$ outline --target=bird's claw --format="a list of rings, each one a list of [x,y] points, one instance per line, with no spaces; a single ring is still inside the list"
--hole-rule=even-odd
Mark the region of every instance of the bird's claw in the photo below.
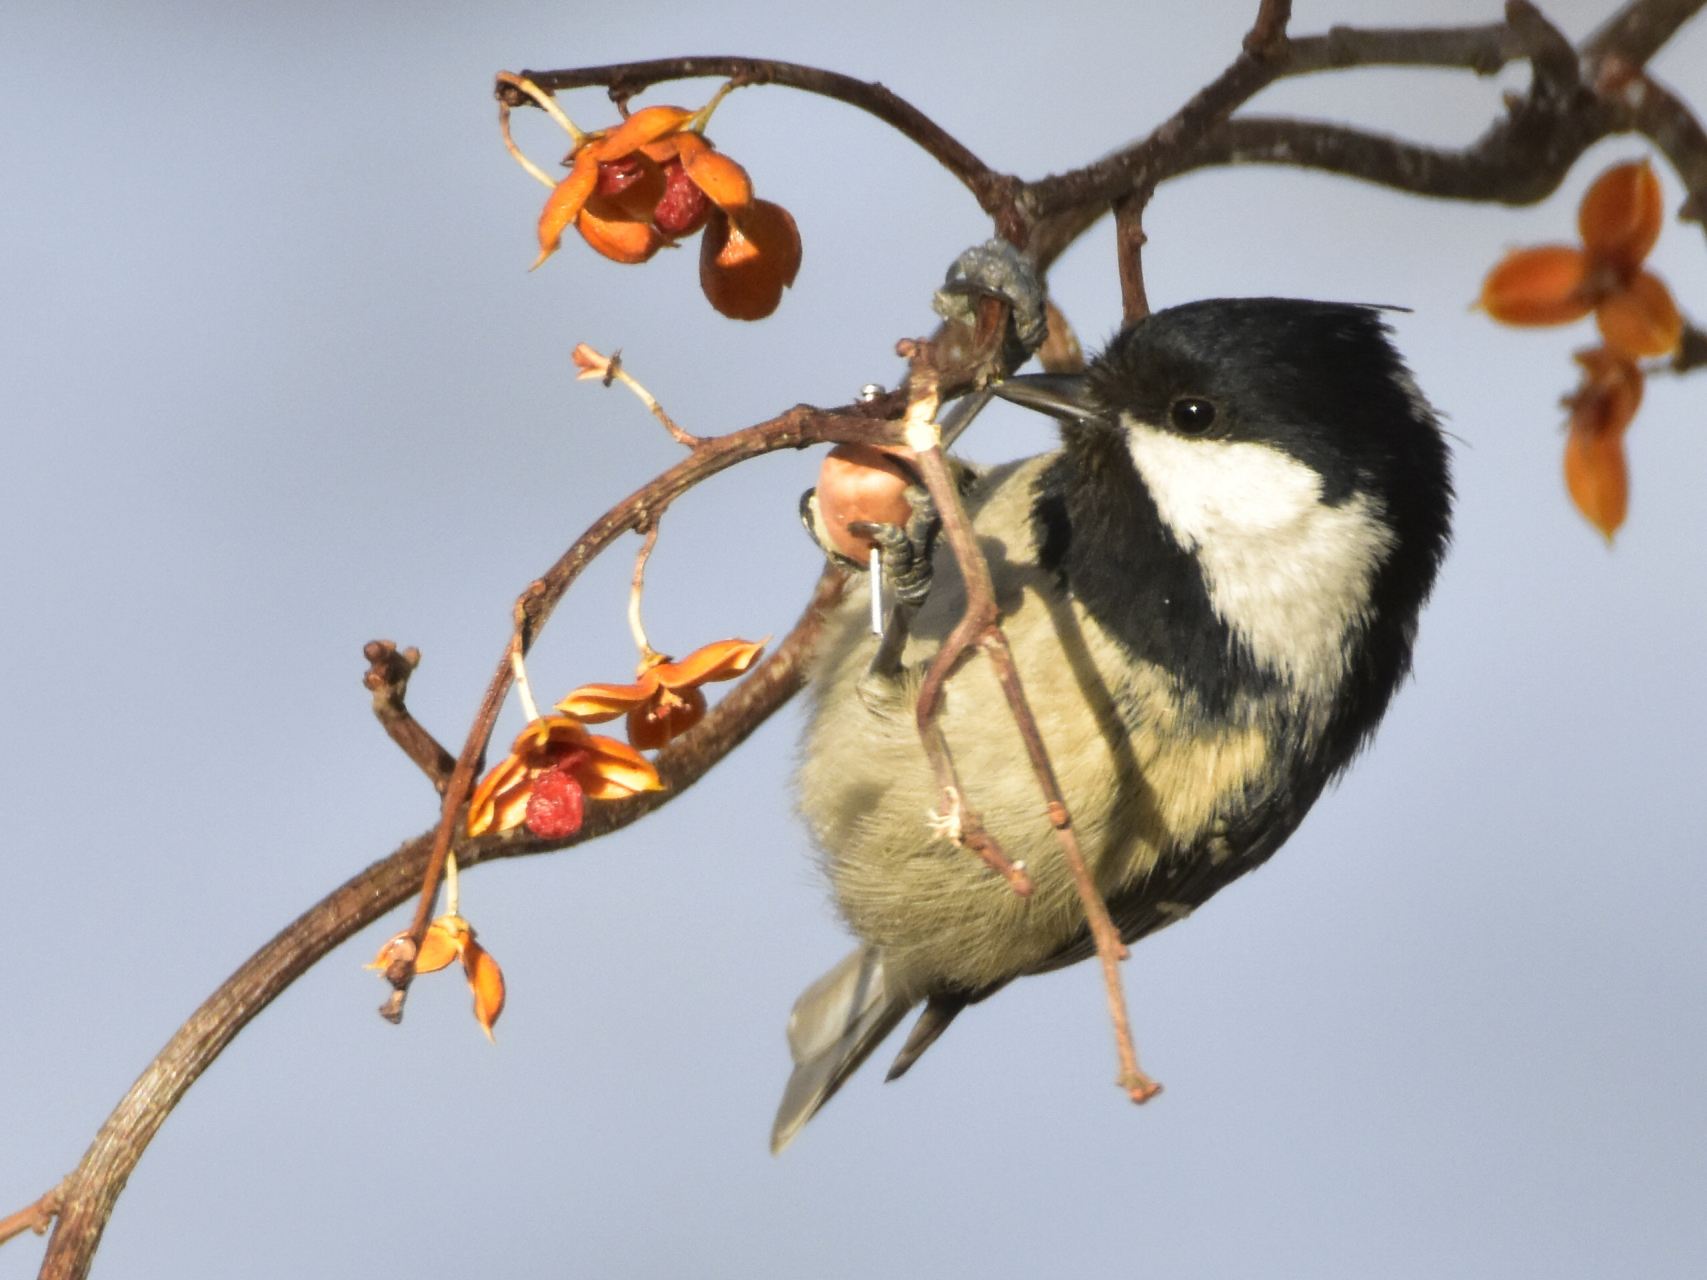
[[[933,501],[925,487],[914,485],[903,491],[910,513],[904,526],[888,523],[854,522],[848,526],[850,532],[872,540],[881,551],[882,570],[888,592],[901,604],[915,607],[922,603],[928,594],[932,578],[932,557],[936,538],[940,529],[940,519]]]
[[[933,309],[946,320],[976,327],[976,301],[983,296],[995,296],[1009,303],[1012,321],[1010,340],[1018,344],[1013,367],[1023,363],[1043,342],[1047,334],[1046,290],[1031,260],[1004,239],[994,238],[961,254],[948,271],[943,287],[934,294]]]

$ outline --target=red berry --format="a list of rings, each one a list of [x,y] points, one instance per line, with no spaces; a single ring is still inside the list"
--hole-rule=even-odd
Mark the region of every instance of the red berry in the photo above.
[[[645,166],[638,155],[627,155],[611,161],[602,162],[599,166],[597,193],[608,197],[619,194],[640,180],[645,175]]]
[[[700,230],[709,214],[711,206],[708,196],[687,176],[680,159],[672,159],[663,166],[665,189],[653,212],[653,221],[660,232],[671,237],[688,236]]]
[[[583,822],[585,794],[579,782],[561,766],[537,776],[532,787],[525,818],[525,825],[531,833],[540,838],[549,840],[566,838],[579,830]]]

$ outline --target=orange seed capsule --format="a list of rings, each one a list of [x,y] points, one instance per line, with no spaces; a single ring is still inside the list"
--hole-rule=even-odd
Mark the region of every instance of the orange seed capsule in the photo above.
[[[1479,304],[1493,319],[1510,325],[1531,326],[1562,324],[1581,319],[1592,310],[1592,301],[1587,295],[1586,283],[1588,259],[1580,250],[1564,246],[1546,246],[1514,251],[1494,267],[1484,282]]]
[[[1634,272],[1655,245],[1663,223],[1663,191],[1650,165],[1645,161],[1618,165],[1606,171],[1588,189],[1579,208],[1579,230],[1586,248],[1595,256],[1609,261],[1622,273]]]
[[[870,539],[850,532],[847,525],[859,522],[904,525],[911,512],[903,491],[916,482],[912,473],[895,457],[869,445],[843,444],[832,449],[822,464],[816,492],[819,516],[824,533],[839,553],[863,564],[867,560],[874,545]]]
[[[1599,328],[1608,346],[1629,357],[1661,356],[1674,351],[1682,337],[1683,319],[1664,283],[1651,273],[1643,271],[1633,279],[1628,289],[1611,293],[1600,302],[1596,312]]]

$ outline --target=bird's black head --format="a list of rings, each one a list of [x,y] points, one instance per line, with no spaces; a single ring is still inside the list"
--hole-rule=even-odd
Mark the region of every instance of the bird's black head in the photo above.
[[[1272,446],[1301,461],[1322,478],[1322,502],[1337,504],[1354,491],[1369,492],[1391,503],[1404,489],[1426,489],[1436,508],[1435,542],[1443,544],[1450,498],[1445,451],[1432,415],[1389,339],[1389,329],[1377,309],[1365,306],[1265,298],[1204,300],[1154,314],[1121,331],[1092,365],[1086,379],[1091,400],[1107,417],[1151,425],[1186,439],[1240,441]]]
[[[1041,379],[1010,397],[1063,416],[1065,449],[1037,502],[1040,543],[1085,605],[1144,658],[1166,662],[1217,703],[1232,690],[1275,679],[1335,704],[1324,746],[1343,763],[1373,728],[1408,664],[1417,614],[1431,587],[1448,538],[1451,498],[1447,451],[1434,416],[1393,347],[1379,312],[1371,307],[1280,299],[1216,299],[1158,312],[1120,331],[1081,380]]]

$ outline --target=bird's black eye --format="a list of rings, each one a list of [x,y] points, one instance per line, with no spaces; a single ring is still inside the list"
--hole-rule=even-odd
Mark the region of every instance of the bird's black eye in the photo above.
[[[1216,410],[1213,403],[1205,399],[1193,397],[1183,397],[1173,402],[1170,412],[1172,424],[1180,432],[1190,435],[1204,434],[1212,425],[1216,417]]]

